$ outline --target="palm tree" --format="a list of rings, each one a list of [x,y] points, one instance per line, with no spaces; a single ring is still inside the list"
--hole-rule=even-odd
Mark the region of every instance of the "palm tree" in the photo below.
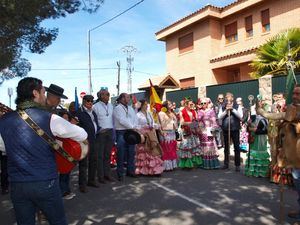
[[[256,78],[266,75],[270,74],[275,75],[282,75],[287,74],[287,69],[286,64],[290,57],[295,63],[295,71],[300,71],[300,28],[292,28],[280,33],[273,37],[266,43],[264,44],[257,50],[256,57],[250,64],[254,72],[250,73],[251,77]]]

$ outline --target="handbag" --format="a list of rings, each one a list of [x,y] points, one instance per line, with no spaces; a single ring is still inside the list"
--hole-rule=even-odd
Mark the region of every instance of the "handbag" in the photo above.
[[[65,139],[59,138],[59,142],[60,140],[62,142],[61,147],[58,142],[51,137],[38,126],[30,117],[24,110],[18,110],[17,112],[19,115],[31,129],[35,131],[35,133],[39,136],[55,151],[55,155],[57,166],[58,172],[64,174],[71,172],[72,169],[76,166],[76,162],[80,160],[86,156],[88,152],[88,145],[83,144],[67,138]]]

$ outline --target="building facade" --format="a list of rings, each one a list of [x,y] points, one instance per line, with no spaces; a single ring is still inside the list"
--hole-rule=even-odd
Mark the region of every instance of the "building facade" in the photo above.
[[[259,46],[278,33],[286,29],[294,27],[300,27],[300,0],[238,0],[224,7],[217,7],[208,5],[168,26],[157,32],[156,35],[157,40],[166,42],[166,72],[171,74],[179,83],[181,88],[198,87],[202,87],[215,84],[222,84],[232,82],[242,81],[251,79],[248,73],[252,72],[249,64],[255,57],[255,52]]]

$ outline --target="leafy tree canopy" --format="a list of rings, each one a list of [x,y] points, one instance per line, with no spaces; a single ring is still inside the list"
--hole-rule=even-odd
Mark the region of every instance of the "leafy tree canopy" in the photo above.
[[[46,48],[55,40],[58,34],[58,29],[56,28],[49,29],[41,26],[41,22],[46,19],[55,19],[66,16],[68,14],[72,14],[80,10],[90,13],[96,12],[99,7],[103,4],[104,0],[0,0],[0,84],[4,82],[4,80],[17,76],[24,77],[31,69],[31,65],[27,59],[21,58],[21,54],[23,50],[40,54],[44,52]]]
[[[256,53],[256,58],[250,64],[254,71],[250,75],[254,78],[258,78],[267,74],[280,75],[287,74],[287,61],[290,60],[294,61],[294,67],[295,71],[300,71],[300,28],[292,28],[278,34],[272,38],[266,43],[261,46]]]

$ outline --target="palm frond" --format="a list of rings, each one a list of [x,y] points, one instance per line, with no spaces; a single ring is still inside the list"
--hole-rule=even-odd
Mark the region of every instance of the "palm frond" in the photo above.
[[[254,70],[250,75],[252,77],[258,78],[264,75],[270,74],[277,75],[281,74],[286,74],[286,64],[290,57],[295,61],[295,65],[296,69],[300,68],[300,28],[291,28],[280,33],[271,38],[257,50],[256,54],[256,58],[249,64]]]

